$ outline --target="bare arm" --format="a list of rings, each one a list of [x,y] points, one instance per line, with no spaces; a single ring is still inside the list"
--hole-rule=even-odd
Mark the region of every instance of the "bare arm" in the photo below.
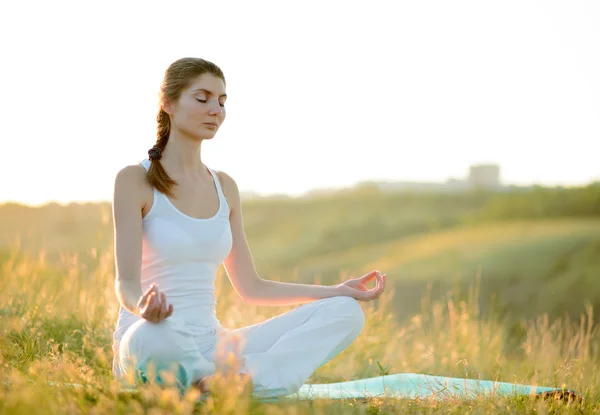
[[[123,307],[130,312],[152,322],[159,322],[173,314],[173,306],[168,304],[166,295],[162,293],[157,285],[153,284],[143,293],[141,287],[142,228],[142,210],[143,204],[142,189],[147,186],[145,170],[140,166],[127,166],[117,173],[114,186],[113,209],[115,253],[116,274],[115,289],[118,300]]]
[[[142,230],[142,211],[141,182],[144,178],[144,172],[140,171],[141,166],[128,166],[119,171],[115,179],[113,202],[113,210],[115,257],[116,272],[115,287],[117,297],[121,305],[131,313],[139,315],[138,302],[142,294],[141,283]]]
[[[230,220],[233,238],[232,250],[224,262],[225,269],[234,288],[243,300],[247,304],[276,306],[285,305],[294,305],[340,295],[344,295],[338,286],[330,286],[290,283],[264,280],[257,273],[249,247],[243,226],[240,195],[237,185],[233,179],[224,173],[219,172],[230,206]]]

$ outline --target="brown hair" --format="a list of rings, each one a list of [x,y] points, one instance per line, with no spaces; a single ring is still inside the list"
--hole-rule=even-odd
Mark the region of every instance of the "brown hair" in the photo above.
[[[224,74],[218,66],[211,62],[198,58],[191,58],[182,58],[174,62],[167,68],[161,85],[159,97],[159,110],[157,116],[157,140],[153,148],[148,152],[151,163],[147,175],[148,181],[152,187],[169,196],[173,196],[172,186],[178,185],[176,181],[170,178],[164,169],[160,161],[161,155],[167,144],[171,129],[171,124],[169,116],[163,109],[164,105],[167,101],[173,102],[178,100],[183,90],[188,87],[192,80],[203,74],[208,73],[221,79],[225,82]]]

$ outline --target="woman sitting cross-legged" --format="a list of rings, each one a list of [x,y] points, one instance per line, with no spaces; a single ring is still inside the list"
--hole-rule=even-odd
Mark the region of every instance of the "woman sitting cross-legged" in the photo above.
[[[208,168],[201,160],[201,143],[213,138],[225,119],[225,76],[215,64],[198,58],[183,58],[171,64],[167,70],[162,84],[156,143],[148,152],[148,158],[120,170],[115,179],[113,213],[115,233],[116,277],[115,288],[120,307],[113,338],[113,375],[120,379],[133,375],[147,376],[149,368],[176,368],[178,382],[185,388],[196,386],[205,391],[215,373],[221,368],[218,358],[219,345],[235,345],[238,339],[239,375],[246,378],[257,396],[274,397],[296,392],[315,370],[348,347],[361,332],[365,318],[358,302],[376,299],[385,291],[385,276],[376,271],[340,284],[328,286],[271,281],[260,278],[256,271],[243,228],[240,195],[235,181],[228,174]],[[226,329],[216,317],[215,276],[221,263],[243,303],[253,305],[299,305],[290,311],[257,324],[232,330]],[[365,283],[376,280],[375,288],[367,289]]]

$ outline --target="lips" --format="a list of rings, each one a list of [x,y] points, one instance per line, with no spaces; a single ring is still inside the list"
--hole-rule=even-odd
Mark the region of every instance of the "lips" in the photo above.
[[[215,123],[204,123],[205,125],[210,126],[217,127],[217,124]]]

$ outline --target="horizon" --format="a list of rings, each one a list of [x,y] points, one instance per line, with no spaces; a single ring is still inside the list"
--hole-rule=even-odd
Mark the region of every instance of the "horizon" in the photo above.
[[[298,194],[276,193],[261,193],[257,192],[240,190],[240,194],[242,201],[246,200],[263,199],[278,199],[282,198],[291,199],[300,199],[326,195],[333,195],[338,192],[346,190],[358,190],[359,186],[367,184],[386,185],[410,184],[415,185],[450,185],[450,181],[461,178],[447,178],[446,180],[440,181],[406,181],[402,180],[392,181],[376,181],[368,180],[355,183],[350,186],[322,188],[313,188]],[[73,205],[98,204],[112,204],[112,199],[98,199],[96,200],[70,200],[66,201],[50,200],[35,204],[12,200],[0,200],[0,207],[4,205],[17,205],[32,208],[36,208],[51,205],[58,205],[62,207]],[[547,189],[566,189],[583,188],[595,184],[600,184],[600,179],[595,179],[585,183],[579,183],[567,185],[561,184],[547,184],[531,183],[520,184],[500,182],[500,189],[526,189],[536,187],[541,187]],[[421,192],[423,194],[439,193],[442,191],[436,190],[429,190],[414,188],[409,188],[397,187],[393,189],[381,190],[386,193],[401,193],[411,191]],[[458,193],[463,192],[463,190],[447,190],[442,193]],[[503,190],[494,189],[498,192]]]

